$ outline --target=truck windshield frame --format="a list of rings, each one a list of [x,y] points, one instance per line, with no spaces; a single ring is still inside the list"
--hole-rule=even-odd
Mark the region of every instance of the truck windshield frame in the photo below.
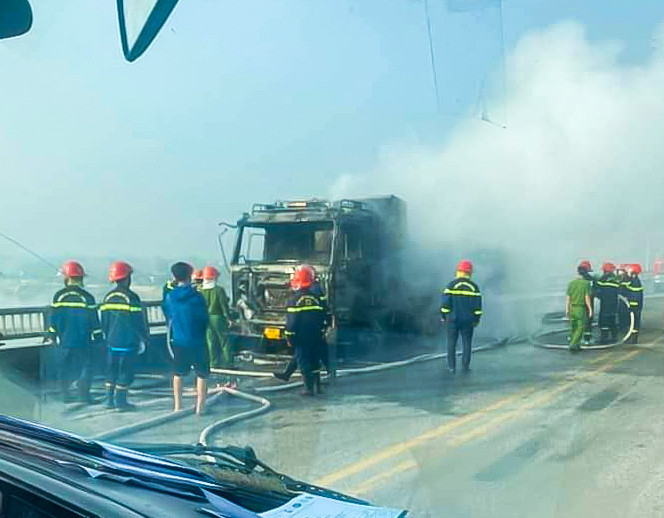
[[[296,264],[307,263],[315,265],[331,265],[335,243],[335,223],[329,219],[322,221],[305,221],[258,223],[249,223],[239,226],[231,265],[290,264]]]

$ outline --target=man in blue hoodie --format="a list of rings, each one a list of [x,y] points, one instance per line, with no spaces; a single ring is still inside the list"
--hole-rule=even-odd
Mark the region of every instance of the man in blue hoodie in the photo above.
[[[207,306],[204,298],[198,291],[191,286],[190,281],[193,269],[188,263],[178,262],[172,266],[171,271],[175,280],[175,286],[167,295],[164,302],[164,312],[169,326],[174,358],[174,375],[173,379],[174,401],[174,412],[182,410],[182,377],[187,376],[193,366],[197,377],[196,386],[197,396],[196,413],[201,414],[204,410],[205,401],[207,392],[206,381],[210,370],[208,353],[206,343],[206,333],[209,320]]]

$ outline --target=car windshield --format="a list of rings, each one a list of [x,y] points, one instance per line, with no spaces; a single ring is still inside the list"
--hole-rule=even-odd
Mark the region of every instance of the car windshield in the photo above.
[[[492,0],[0,0],[0,517],[14,516],[2,506],[8,487],[22,478],[5,472],[5,462],[23,463],[26,454],[64,475],[102,486],[100,497],[164,503],[166,497],[212,506],[203,488],[259,514],[296,503],[262,518],[358,516],[340,508],[306,512],[311,495],[383,508],[380,518],[421,517],[636,517],[664,515],[662,392],[664,297],[664,1]],[[11,417],[39,424],[21,447],[21,428]],[[47,454],[36,447],[51,428],[82,437],[50,436]],[[187,465],[161,464],[148,454]],[[123,485],[117,495],[103,484]]]
[[[332,222],[319,222],[315,223],[295,223],[273,224],[261,226],[243,226],[239,234],[238,255],[234,262],[239,264],[282,263],[291,263],[295,264],[306,263],[325,265],[329,263],[331,256],[333,232]]]

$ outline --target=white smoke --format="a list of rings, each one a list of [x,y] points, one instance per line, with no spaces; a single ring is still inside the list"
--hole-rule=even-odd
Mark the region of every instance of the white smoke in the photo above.
[[[578,258],[624,262],[645,261],[648,246],[664,248],[664,66],[664,52],[655,48],[646,61],[638,64],[622,62],[619,43],[591,43],[579,23],[567,22],[525,36],[506,60],[506,130],[475,120],[462,121],[440,147],[398,146],[386,150],[373,172],[362,177],[340,177],[334,195],[352,196],[393,193],[404,197],[409,204],[410,229],[432,249],[456,249],[461,254],[474,248],[503,248],[516,260],[519,270],[530,264],[528,275],[553,269],[572,274]]]

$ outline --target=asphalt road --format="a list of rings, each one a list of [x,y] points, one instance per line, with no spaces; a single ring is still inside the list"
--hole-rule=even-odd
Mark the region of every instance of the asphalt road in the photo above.
[[[643,517],[664,515],[664,394],[661,329],[662,301],[650,302],[640,345],[577,354],[539,349],[525,342],[475,354],[469,377],[446,375],[442,359],[384,372],[338,379],[323,397],[305,398],[295,391],[270,397],[274,406],[268,414],[227,427],[214,436],[217,444],[253,445],[260,458],[280,471],[384,505],[410,509],[410,516],[433,517]],[[40,409],[43,420],[88,435],[169,411],[171,402],[168,396],[132,415],[105,412],[98,409],[65,413],[51,406]],[[219,418],[252,407],[224,396],[205,417],[189,417],[123,438],[132,442],[196,442],[201,428]],[[155,401],[136,395],[137,401]]]

